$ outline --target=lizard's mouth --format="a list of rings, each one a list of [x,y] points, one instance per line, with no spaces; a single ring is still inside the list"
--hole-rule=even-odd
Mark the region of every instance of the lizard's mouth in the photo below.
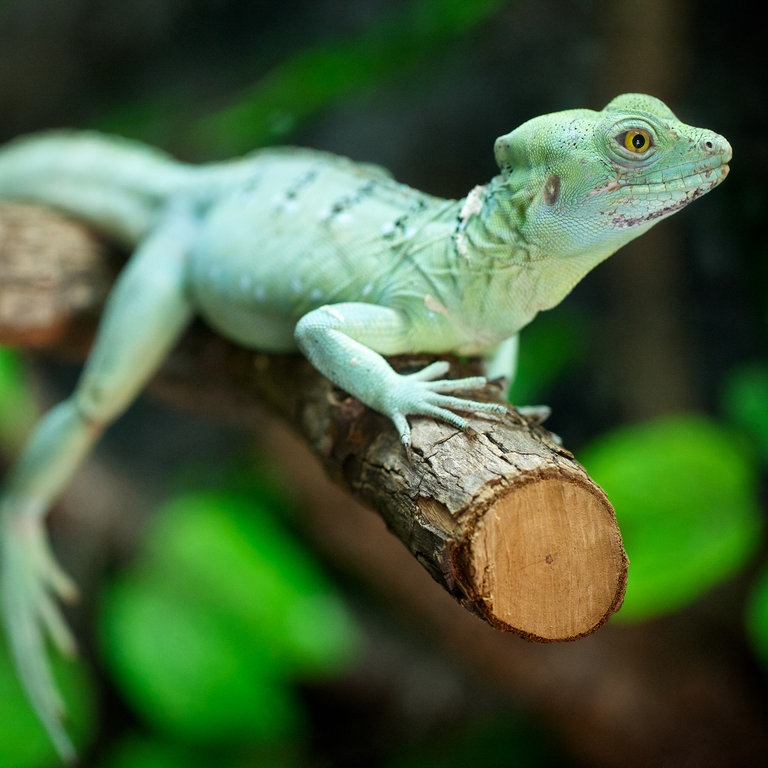
[[[611,184],[612,188],[625,190],[633,201],[645,201],[644,210],[638,211],[639,204],[632,213],[622,213],[617,211],[611,222],[614,226],[622,228],[635,226],[668,216],[680,210],[699,197],[710,191],[724,181],[730,170],[729,163],[731,156],[729,152],[721,157],[713,159],[703,167],[699,166],[693,172],[670,179],[645,183],[632,182],[628,183],[616,179]]]

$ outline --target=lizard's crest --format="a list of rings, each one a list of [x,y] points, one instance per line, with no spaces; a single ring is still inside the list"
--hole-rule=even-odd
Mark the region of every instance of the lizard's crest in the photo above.
[[[532,119],[496,141],[495,152],[511,203],[521,223],[519,227],[535,258],[589,254],[604,258],[654,224],[715,187],[726,177],[732,147],[718,134],[683,124],[661,100],[642,94],[622,94],[611,101],[602,111],[571,110]]]

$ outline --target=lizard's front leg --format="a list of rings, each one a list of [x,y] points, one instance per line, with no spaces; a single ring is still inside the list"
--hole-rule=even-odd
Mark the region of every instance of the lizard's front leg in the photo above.
[[[295,337],[299,347],[319,371],[336,384],[370,407],[391,419],[403,443],[409,446],[411,433],[408,416],[428,416],[447,422],[465,431],[468,421],[454,411],[506,414],[505,405],[470,400],[445,393],[478,388],[486,382],[484,377],[471,377],[455,380],[443,379],[449,368],[448,363],[438,361],[413,374],[400,374],[393,370],[382,356],[422,351],[412,325],[404,314],[391,308],[362,303],[343,303],[321,307],[308,313],[296,324]]]
[[[0,502],[0,553],[2,613],[11,651],[23,684],[34,707],[63,758],[73,759],[73,748],[62,725],[63,708],[46,658],[45,639],[46,634],[63,653],[72,653],[75,645],[56,604],[56,597],[73,598],[76,589],[56,564],[48,546],[44,525],[45,514],[105,426],[129,405],[189,321],[192,311],[184,292],[186,249],[194,227],[192,221],[183,217],[154,234],[136,253],[121,276],[109,300],[94,347],[74,394],[49,412],[39,424],[7,480]]]

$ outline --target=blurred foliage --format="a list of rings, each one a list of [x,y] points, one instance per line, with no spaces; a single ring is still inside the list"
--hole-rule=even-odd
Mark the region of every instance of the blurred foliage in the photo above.
[[[259,498],[223,492],[179,496],[160,511],[147,534],[145,552],[105,590],[101,619],[103,653],[116,682],[129,701],[148,723],[178,739],[205,744],[247,744],[301,738],[303,713],[292,688],[295,682],[338,672],[354,658],[355,628],[345,607],[311,557],[281,526]]]
[[[751,439],[764,466],[768,465],[768,363],[755,363],[739,367],[728,376],[725,382],[723,398],[723,407],[731,422],[743,430]]]
[[[747,605],[747,626],[748,634],[760,663],[768,670],[768,565],[764,564],[753,584]]]
[[[16,455],[38,414],[38,410],[33,396],[29,389],[29,382],[25,374],[19,353],[13,350],[0,347],[0,449],[9,455]]]
[[[418,0],[359,38],[303,51],[274,70],[255,86],[240,96],[235,104],[202,121],[195,129],[205,146],[213,146],[227,154],[242,152],[254,146],[279,140],[312,114],[356,92],[380,86],[388,79],[408,71],[437,53],[448,42],[466,34],[473,25],[488,18],[503,4],[501,0]]]
[[[749,438],[764,470],[768,465],[768,363],[754,363],[737,367],[726,379],[723,396],[724,409],[733,423],[737,424]],[[747,634],[759,662],[768,670],[768,564],[764,559],[751,586],[746,605],[746,622]]]
[[[646,424],[619,428],[603,435],[578,455],[591,475],[604,489],[614,505],[630,561],[629,579],[625,604],[616,616],[616,621],[644,620],[680,608],[741,569],[755,551],[760,530],[760,517],[757,502],[757,474],[754,460],[738,435],[703,416],[683,416],[660,419]]]
[[[415,0],[398,9],[358,37],[307,48],[284,61],[215,114],[195,120],[191,126],[182,128],[182,142],[192,147],[204,148],[206,155],[228,156],[241,154],[260,146],[283,141],[313,114],[355,94],[379,88],[390,79],[413,70],[440,52],[449,43],[467,35],[476,24],[486,20],[506,4],[503,0]],[[174,99],[152,98],[125,105],[101,121],[102,129],[122,134],[140,136],[149,130],[156,135],[178,131]]]
[[[511,387],[509,399],[513,404],[525,406],[540,403],[553,386],[586,361],[589,332],[588,323],[580,314],[562,306],[553,311],[545,313],[521,332],[517,373]]]

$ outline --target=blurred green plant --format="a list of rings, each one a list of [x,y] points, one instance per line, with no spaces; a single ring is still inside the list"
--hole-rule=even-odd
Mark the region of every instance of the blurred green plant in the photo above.
[[[15,455],[38,415],[38,409],[30,390],[29,382],[25,374],[20,354],[16,351],[8,348],[0,347],[0,449],[8,455]]]
[[[188,742],[246,744],[298,738],[302,731],[302,709],[293,692],[296,681],[333,674],[343,669],[354,657],[356,638],[355,627],[344,605],[309,554],[290,537],[259,498],[228,492],[209,492],[179,496],[158,513],[148,533],[145,550],[127,571],[116,578],[104,594],[101,616],[102,652],[119,688],[138,713],[156,729]]]
[[[165,144],[171,141],[207,155],[233,156],[264,145],[283,141],[318,112],[355,94],[369,91],[427,62],[448,45],[468,33],[507,4],[504,0],[415,0],[377,21],[364,33],[352,39],[341,39],[301,50],[240,92],[232,102],[209,116],[193,118],[182,125],[178,124],[179,105],[174,97],[154,95],[142,101],[126,105],[101,119],[98,126],[102,129]]]
[[[254,146],[275,141],[293,131],[312,114],[355,93],[374,87],[421,64],[449,41],[467,33],[471,28],[497,11],[502,4],[499,0],[418,0],[385,21],[378,23],[360,37],[302,51],[269,73],[258,83],[240,95],[237,102],[200,122],[196,127],[202,144],[228,152],[242,152]]]
[[[768,670],[768,564],[764,563],[753,584],[747,601],[746,616],[746,625],[748,637],[755,652],[756,657],[766,670]]]
[[[668,417],[642,425],[619,428],[600,437],[578,456],[592,476],[604,489],[614,505],[631,564],[626,599],[616,621],[640,621],[681,608],[744,567],[758,544],[761,525],[757,499],[757,468],[753,454],[737,432],[701,415]]]
[[[509,394],[510,402],[519,405],[529,405],[540,403],[552,386],[560,379],[584,361],[590,336],[587,321],[582,315],[568,307],[559,306],[551,311],[542,314],[530,325],[521,331],[517,372]]]
[[[742,430],[752,441],[764,466],[768,464],[768,365],[761,362],[742,366],[731,372],[725,380],[723,395],[723,410],[731,422]]]
[[[724,383],[722,401],[724,411],[732,423],[738,427],[752,443],[764,470],[768,463],[768,365],[762,362],[756,362],[736,368],[729,373]],[[747,635],[759,662],[768,670],[768,565],[764,560],[747,596],[745,615]]]

